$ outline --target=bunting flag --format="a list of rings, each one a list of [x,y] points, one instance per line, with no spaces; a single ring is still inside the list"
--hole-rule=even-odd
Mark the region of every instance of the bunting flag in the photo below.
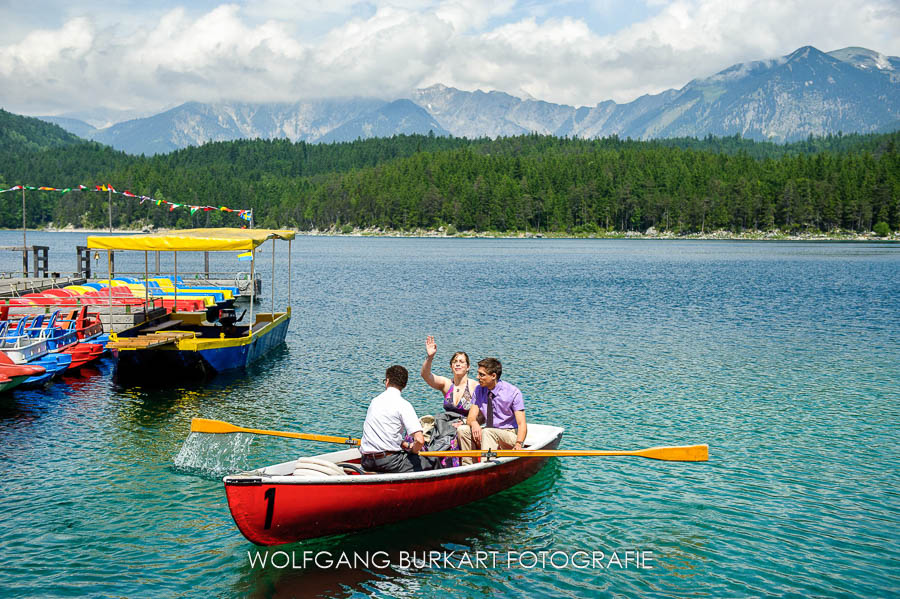
[[[251,251],[243,253],[237,255],[238,260],[242,261],[253,260],[253,253],[254,252]]]
[[[246,209],[234,209],[224,206],[201,206],[182,204],[152,198],[147,196],[135,194],[128,190],[119,192],[112,185],[106,184],[95,185],[93,189],[84,185],[79,185],[72,188],[60,188],[45,186],[38,187],[23,185],[18,185],[5,189],[0,189],[0,194],[13,191],[26,190],[57,192],[63,195],[73,190],[84,191],[105,192],[139,200],[141,205],[147,200],[158,206],[166,206],[170,212],[182,207],[189,208],[192,215],[199,210],[206,212],[214,210],[224,212],[237,212],[240,219],[252,222],[252,210]]]

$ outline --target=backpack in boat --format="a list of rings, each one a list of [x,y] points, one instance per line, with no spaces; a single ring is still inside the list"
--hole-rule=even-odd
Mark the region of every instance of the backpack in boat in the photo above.
[[[420,418],[424,431],[427,427],[428,432],[423,434],[425,442],[422,451],[440,451],[455,450],[459,448],[457,438],[457,429],[453,422],[463,422],[459,415],[451,412],[446,412],[433,417],[427,415]],[[431,469],[459,466],[460,462],[459,458],[441,458],[420,456],[421,460],[431,465]],[[414,442],[412,435],[407,435],[404,440],[410,445]]]

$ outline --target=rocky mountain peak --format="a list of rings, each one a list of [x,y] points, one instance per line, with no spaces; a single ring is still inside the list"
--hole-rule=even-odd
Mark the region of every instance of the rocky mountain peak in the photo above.
[[[738,135],[754,139],[788,141],[835,132],[881,132],[900,123],[900,59],[864,48],[850,47],[825,53],[811,46],[803,46],[787,55],[735,64],[713,75],[691,81],[682,88],[644,96],[622,105],[608,99],[588,108],[562,105],[494,90],[465,91],[439,83],[414,91],[409,98],[390,101],[368,98],[304,100],[293,103],[265,104],[222,102],[213,104],[187,103],[155,116],[124,122],[102,130],[92,130],[88,124],[53,120],[63,127],[105,143],[128,152],[152,154],[217,140],[285,137],[294,141],[345,141],[366,137],[429,132],[472,138],[536,133],[590,138],[616,135],[638,139],[685,136]]]

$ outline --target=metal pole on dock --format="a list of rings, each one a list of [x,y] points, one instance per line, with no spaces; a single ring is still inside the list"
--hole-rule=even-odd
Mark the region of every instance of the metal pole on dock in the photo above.
[[[144,281],[145,293],[145,303],[144,308],[145,316],[145,320],[147,320],[149,299],[148,262],[148,251],[145,250],[145,277]]]
[[[27,244],[26,207],[26,202],[25,187],[23,184],[22,189],[22,210],[23,232],[23,276],[27,278],[28,276]]]
[[[110,328],[110,332],[112,332],[113,325],[112,306],[112,260],[111,256],[112,254],[112,250],[107,250],[108,258],[108,277],[107,281],[108,285],[109,301],[108,307]]]
[[[274,237],[272,240],[272,288],[271,309],[271,313],[274,320],[275,309],[274,311],[275,299],[275,249],[276,241]]]
[[[173,280],[174,298],[174,303],[172,312],[174,313],[177,309],[177,277],[178,279],[177,270],[177,251],[173,252],[174,262],[174,276]]]
[[[112,233],[112,213],[111,209],[112,201],[112,191],[110,188],[108,191],[108,199],[109,199],[108,203],[109,225],[109,232]]]
[[[289,238],[288,243],[289,243],[288,254],[288,266],[289,270],[288,277],[288,310],[292,307],[291,295],[292,281],[291,266],[292,268],[291,259],[291,244],[292,242]]]
[[[251,248],[251,275],[250,279],[251,285],[250,310],[249,332],[248,336],[252,337],[253,332],[254,320],[255,287],[255,257],[253,257],[254,248]]]

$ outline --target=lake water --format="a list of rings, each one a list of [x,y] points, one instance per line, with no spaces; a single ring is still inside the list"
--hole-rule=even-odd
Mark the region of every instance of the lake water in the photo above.
[[[658,596],[663,597],[815,596],[887,596],[900,594],[900,552],[895,541],[900,524],[900,293],[900,253],[897,245],[683,241],[416,239],[300,237],[293,242],[293,318],[286,345],[245,374],[221,376],[206,384],[167,389],[117,388],[109,359],[44,391],[14,391],[0,397],[0,539],[4,548],[0,593],[5,596],[139,596],[504,597]],[[413,376],[405,394],[420,414],[436,412],[441,397],[418,378],[427,333],[437,338],[436,373],[447,375],[452,351],[465,349],[474,360],[491,355],[503,360],[504,378],[523,389],[528,419],[565,426],[562,449],[637,449],[657,445],[710,444],[710,462],[696,465],[630,458],[561,458],[522,485],[471,506],[365,532],[263,550],[245,541],[230,518],[221,474],[331,450],[335,446],[263,436],[200,440],[195,458],[207,468],[178,468],[173,461],[188,438],[191,417],[214,418],[254,428],[359,436],[369,399],[380,391],[385,366],[405,364]],[[337,556],[387,553],[394,564],[388,568],[262,567],[249,561],[258,552],[275,560],[277,550],[301,559],[307,550]],[[553,563],[514,562],[488,567],[396,563],[405,551],[477,556],[476,552],[557,552]],[[86,235],[34,233],[28,243],[51,245],[50,270],[71,272]],[[287,244],[278,244],[275,305],[283,305],[287,294]],[[605,561],[626,551],[648,552],[651,568],[619,567]],[[558,567],[578,551],[604,551],[605,562]],[[247,265],[230,254],[215,256],[213,269],[244,270]],[[261,261],[266,309],[271,301],[269,249]],[[119,268],[143,269],[143,255],[116,258]],[[0,270],[15,270],[22,259],[3,251]],[[21,233],[1,232],[0,246],[21,243]],[[178,258],[181,271],[198,258]]]

